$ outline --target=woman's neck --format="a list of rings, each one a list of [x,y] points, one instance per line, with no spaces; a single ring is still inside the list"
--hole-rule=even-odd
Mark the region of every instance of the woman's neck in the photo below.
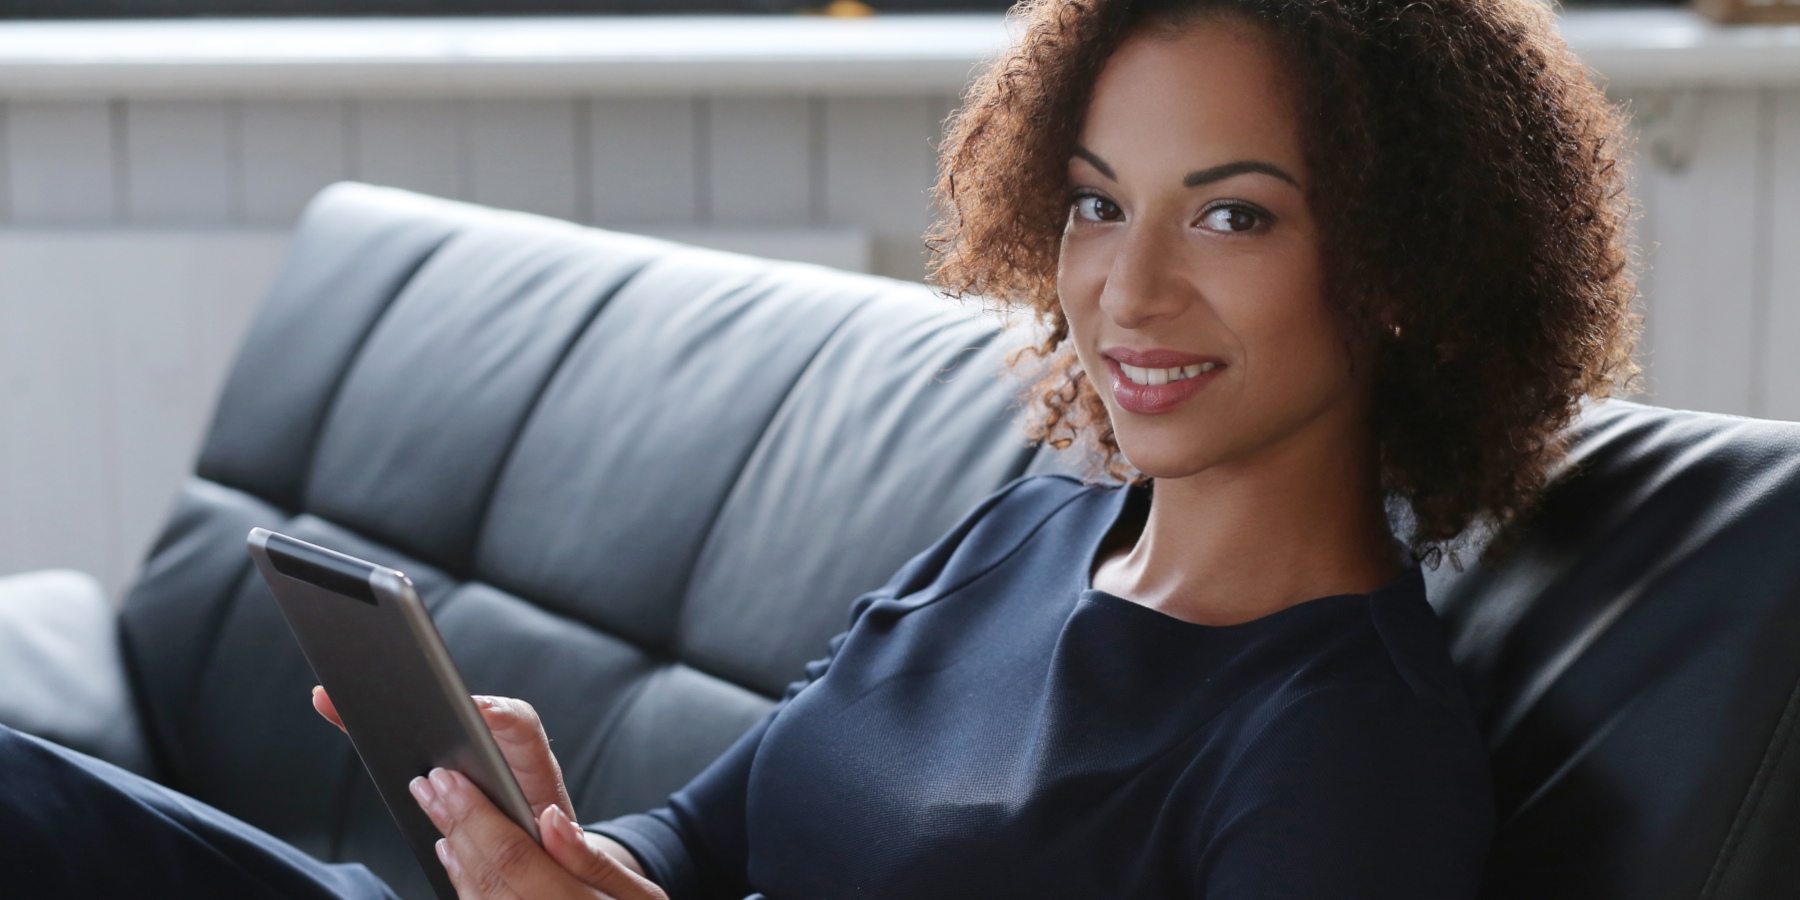
[[[1103,560],[1094,573],[1094,586],[1182,619],[1203,624],[1224,625],[1253,620],[1310,599],[1338,594],[1367,592],[1395,577],[1403,568],[1383,510],[1372,441],[1350,438],[1343,428],[1309,428],[1248,457],[1212,467],[1186,478],[1156,480],[1145,528],[1134,544]]]

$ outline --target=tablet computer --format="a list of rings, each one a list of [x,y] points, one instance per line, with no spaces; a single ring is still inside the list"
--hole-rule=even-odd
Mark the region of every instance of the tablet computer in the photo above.
[[[403,573],[258,527],[249,532],[248,549],[316,676],[329,695],[353,745],[396,824],[441,899],[454,900],[455,891],[433,848],[441,834],[408,792],[409,782],[438,766],[462,772],[534,840],[541,840],[529,805],[469,693],[413,585]]]

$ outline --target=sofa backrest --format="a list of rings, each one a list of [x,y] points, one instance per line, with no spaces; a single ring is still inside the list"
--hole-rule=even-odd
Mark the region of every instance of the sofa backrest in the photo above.
[[[1499,828],[1486,875],[1488,897],[1550,900],[1608,898],[1759,898],[1800,896],[1800,572],[1800,425],[1661,409],[1614,401],[1590,410],[1577,425],[1572,459],[1502,566],[1456,575],[1444,569],[1434,599],[1475,702],[1493,758]]]
[[[430,893],[345,741],[306,702],[313,679],[243,548],[250,527],[266,526],[401,569],[415,579],[473,691],[525,697],[540,709],[584,819],[654,807],[752,724],[845,621],[850,602],[934,539],[980,498],[1023,472],[1063,465],[1018,437],[1016,384],[1000,377],[1007,348],[995,326],[916,285],[723,254],[359,185],[338,185],[312,205],[225,389],[198,465],[123,612],[121,633],[137,699],[165,781],[327,859],[363,860],[409,898]],[[1501,824],[1486,882],[1489,898],[1748,897],[1800,894],[1800,635],[1800,426],[1612,403],[1582,418],[1572,464],[1501,567],[1433,573],[1431,587],[1493,747]]]
[[[526,697],[541,711],[582,816],[592,820],[656,806],[754,723],[846,621],[851,600],[878,585],[984,496],[1025,471],[1035,454],[1019,434],[995,325],[912,284],[725,254],[358,185],[336,185],[313,203],[225,388],[196,470],[123,611],[123,639],[148,730],[168,783],[329,859],[363,859],[405,893],[423,896],[421,877],[344,740],[306,704],[313,678],[243,548],[250,526],[267,527],[404,570],[417,583],[472,691]]]

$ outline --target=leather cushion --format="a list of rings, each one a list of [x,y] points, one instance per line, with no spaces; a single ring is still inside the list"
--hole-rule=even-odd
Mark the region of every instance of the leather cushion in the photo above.
[[[1563,475],[1503,566],[1446,578],[1436,602],[1452,636],[1452,653],[1466,674],[1493,754],[1499,827],[1488,871],[1487,896],[1497,898],[1664,898],[1777,896],[1800,890],[1800,784],[1793,726],[1800,697],[1800,426],[1610,402],[1587,413],[1576,428],[1579,441]]]

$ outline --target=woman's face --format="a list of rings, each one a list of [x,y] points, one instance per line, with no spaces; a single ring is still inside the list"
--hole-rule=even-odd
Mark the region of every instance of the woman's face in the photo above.
[[[1128,40],[1106,64],[1095,88],[1070,171],[1073,198],[1061,248],[1058,291],[1080,361],[1111,414],[1118,441],[1129,463],[1154,478],[1179,478],[1288,444],[1301,435],[1360,426],[1363,394],[1348,347],[1324,297],[1316,225],[1304,197],[1307,179],[1296,118],[1275,47],[1253,26],[1229,20],[1194,26],[1177,36],[1141,35]]]

